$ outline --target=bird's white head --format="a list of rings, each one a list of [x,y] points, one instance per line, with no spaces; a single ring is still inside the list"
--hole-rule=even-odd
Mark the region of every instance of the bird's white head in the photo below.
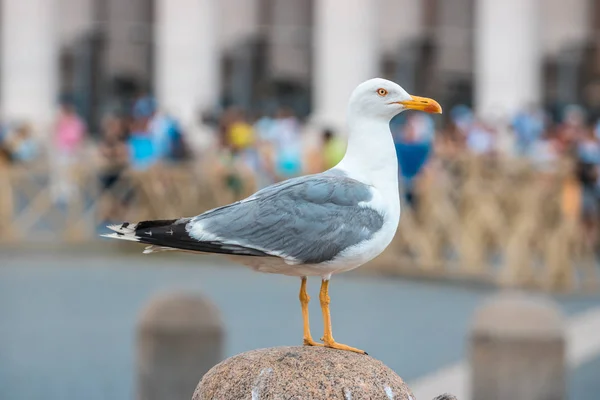
[[[408,109],[423,111],[429,113],[441,113],[443,108],[434,100],[427,98],[410,95],[399,85],[391,81],[379,78],[375,78],[366,81],[357,86],[350,97],[349,106],[349,115],[359,115],[363,117],[378,118],[389,120],[401,112]]]

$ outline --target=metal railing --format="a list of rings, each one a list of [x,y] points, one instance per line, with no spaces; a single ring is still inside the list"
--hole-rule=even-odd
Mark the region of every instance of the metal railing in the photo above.
[[[403,275],[419,275],[450,278],[465,278],[502,285],[534,287],[551,290],[594,290],[598,285],[596,247],[585,234],[579,218],[580,189],[567,162],[551,172],[538,171],[524,161],[482,158],[467,156],[456,160],[435,160],[419,180],[414,191],[415,205],[404,204],[396,238],[382,255],[370,263],[368,270]],[[73,167],[66,178],[72,190],[66,200],[56,194],[57,178],[45,168],[11,168],[0,174],[0,243],[30,242],[44,240],[78,243],[95,241],[104,224],[109,222],[172,218],[196,215],[206,210],[248,196],[256,189],[250,172],[217,167],[215,163],[178,165],[160,165],[145,171],[124,171],[116,177],[96,168],[81,166]],[[228,185],[233,178],[243,183],[241,187]]]

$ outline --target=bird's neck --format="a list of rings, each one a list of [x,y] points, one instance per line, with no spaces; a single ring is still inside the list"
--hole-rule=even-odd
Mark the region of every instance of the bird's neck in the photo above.
[[[362,118],[349,119],[350,129],[346,154],[338,166],[347,171],[356,179],[382,190],[387,189],[394,191],[398,191],[398,162],[395,148],[388,122],[383,119]]]

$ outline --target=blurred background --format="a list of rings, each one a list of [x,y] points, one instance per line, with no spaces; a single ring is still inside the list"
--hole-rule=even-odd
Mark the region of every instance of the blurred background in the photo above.
[[[296,278],[257,274],[219,258],[176,254],[141,256],[141,246],[99,240],[107,223],[189,216],[242,198],[267,185],[302,174],[320,172],[337,164],[345,151],[345,110],[349,94],[358,83],[376,76],[394,80],[412,94],[434,98],[445,108],[441,117],[406,111],[390,123],[399,161],[403,211],[397,237],[383,255],[357,271],[333,278],[331,292],[335,337],[382,360],[412,385],[418,398],[453,390],[463,399],[479,400],[470,373],[476,361],[473,319],[486,298],[513,289],[543,298],[559,314],[564,350],[557,365],[566,388],[555,397],[510,397],[516,400],[551,399],[597,400],[600,389],[600,289],[598,277],[600,249],[600,0],[1,0],[0,17],[0,400],[59,399],[139,399],[144,357],[137,339],[142,311],[153,297],[168,291],[203,295],[217,310],[222,342],[207,364],[253,348],[301,344],[301,319]],[[319,307],[312,302],[313,337],[321,330]],[[509,367],[490,375],[487,383],[498,386]],[[508,312],[498,325],[518,325]],[[309,292],[316,294],[319,280],[310,281]],[[483,362],[494,371],[494,357]]]

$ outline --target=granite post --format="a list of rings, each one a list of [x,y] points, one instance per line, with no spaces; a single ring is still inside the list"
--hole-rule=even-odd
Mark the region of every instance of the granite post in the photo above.
[[[320,347],[298,347],[280,347],[255,350],[240,354],[230,358],[215,366],[202,378],[193,395],[192,400],[205,400],[218,399],[222,400],[299,399],[327,400],[371,399],[415,400],[414,396],[408,387],[396,373],[379,361],[366,355]]]
[[[210,368],[223,359],[224,330],[218,310],[208,299],[196,294],[175,292],[158,296],[150,301],[141,314],[137,328],[137,388],[139,400],[159,400],[188,399],[193,392],[199,377],[206,373]]]
[[[472,376],[472,400],[564,400],[566,396],[565,324],[561,313],[553,303],[543,298],[529,295],[507,292],[495,296],[477,311],[472,322],[470,344],[470,361]]]

